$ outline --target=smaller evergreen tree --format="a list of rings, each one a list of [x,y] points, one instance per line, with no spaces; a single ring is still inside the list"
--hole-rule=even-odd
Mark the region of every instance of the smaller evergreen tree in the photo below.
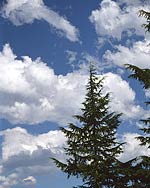
[[[140,156],[140,160],[139,161],[139,157],[127,162],[129,168],[128,171],[130,175],[130,182],[132,182],[132,186],[129,187],[136,188],[149,188],[150,186],[150,156]],[[150,69],[140,69],[139,67],[132,65],[127,64],[126,67],[132,71],[133,73],[128,77],[133,78],[139,80],[142,85],[143,83],[143,88],[146,89],[150,89]],[[139,121],[143,122],[145,126],[142,126],[144,127],[139,130],[142,130],[144,133],[145,134],[136,138],[141,141],[141,145],[145,145],[146,146],[150,149],[150,117],[146,118],[148,119],[142,119]],[[149,105],[150,103],[150,101],[147,101],[146,104]]]
[[[149,188],[150,186],[150,156],[141,156],[139,161],[139,157],[127,162],[126,164],[128,167],[128,178],[130,182],[130,187],[135,188]],[[132,78],[136,79],[142,84],[144,89],[150,89],[150,69],[142,69],[134,65],[128,64],[127,63],[126,67],[133,72],[129,77]],[[141,145],[149,146],[148,147],[150,150],[150,117],[146,118],[148,119],[141,119],[140,121],[144,123],[145,126],[139,130],[142,130],[144,134],[143,136],[136,137],[141,141]],[[144,27],[147,32],[150,32],[150,12],[148,12],[144,10],[140,10],[139,12],[139,16],[142,16],[146,18],[147,22],[148,23],[143,24]],[[148,101],[147,100],[146,105],[150,105],[150,101]]]
[[[134,73],[130,75],[129,78],[133,78],[139,80],[143,86],[144,89],[150,89],[150,69],[140,69],[139,67],[132,65],[127,64],[126,66],[128,70],[129,69]],[[145,133],[145,136],[141,136],[137,138],[141,141],[141,145],[148,145],[148,148],[150,148],[150,117],[146,118],[148,119],[141,119],[140,121],[144,123],[146,126],[143,128],[140,129]],[[149,105],[150,103],[150,101],[148,101],[147,100],[146,105]]]
[[[62,132],[64,133],[67,139],[67,147],[65,148],[65,152],[68,157],[66,160],[66,163],[53,159],[59,169],[68,174],[68,177],[72,176],[81,177],[84,183],[81,188],[87,187],[92,188],[117,188],[121,187],[123,188],[126,183],[121,180],[122,176],[121,175],[120,166],[121,162],[117,160],[117,156],[122,152],[122,143],[118,143],[116,139],[116,132],[118,127],[120,123],[119,119],[121,114],[111,113],[109,111],[109,94],[104,95],[102,91],[103,89],[103,79],[101,79],[96,75],[96,71],[92,65],[90,68],[90,76],[89,81],[86,88],[87,92],[85,99],[83,103],[82,114],[73,116],[78,120],[77,125],[70,123],[68,128],[61,127]]]
[[[140,10],[139,12],[139,16],[142,16],[146,18],[147,22],[148,23],[143,24],[143,26],[147,32],[150,32],[150,12],[144,10]]]

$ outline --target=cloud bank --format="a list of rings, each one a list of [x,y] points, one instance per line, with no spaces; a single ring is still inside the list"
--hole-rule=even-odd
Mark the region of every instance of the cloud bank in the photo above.
[[[54,131],[50,131],[46,133],[38,135],[33,135],[29,133],[24,129],[17,126],[16,128],[4,130],[5,131],[0,132],[0,135],[3,136],[2,153],[0,179],[1,184],[0,188],[9,188],[15,185],[22,187],[28,188],[32,187],[36,187],[37,180],[35,179],[40,175],[48,175],[51,177],[53,173],[56,169],[54,164],[50,159],[50,157],[54,157],[58,159],[63,161],[66,157],[64,153],[63,147],[66,146],[66,139],[61,131],[56,130]],[[126,145],[124,147],[124,153],[120,155],[119,159],[124,162],[138,156],[143,155],[148,155],[150,151],[146,147],[138,145],[141,143],[134,137],[140,136],[138,134],[130,133],[126,133],[121,137],[122,142],[126,142]]]
[[[17,26],[25,24],[33,23],[35,19],[36,20],[42,20],[46,21],[49,25],[53,27],[57,30],[63,35],[71,41],[74,42],[79,40],[78,37],[78,33],[79,35],[78,29],[74,26],[65,18],[61,16],[56,12],[55,12],[48,7],[44,4],[43,0],[17,0],[19,1],[13,0],[7,0],[7,1],[6,5],[5,3],[1,11],[3,17],[9,19],[13,24]]]
[[[19,60],[13,52],[8,44],[6,44],[3,50],[0,54],[0,83],[1,81],[0,90],[0,117],[8,119],[11,123],[27,123],[32,124],[41,122],[47,120],[64,124],[65,123],[72,119],[72,115],[77,112],[83,99],[85,91],[85,84],[87,81],[87,75],[83,75],[78,72],[69,73],[65,76],[61,75],[55,75],[54,71],[39,59],[33,60],[30,57],[26,56]]]
[[[28,187],[30,187],[36,184],[36,180],[35,176],[38,175],[49,174],[56,170],[54,165],[50,157],[56,157],[60,160],[64,160],[65,156],[62,148],[65,146],[65,138],[62,132],[57,130],[53,131],[49,131],[49,132],[44,134],[36,135],[29,134],[26,130],[19,127],[12,129],[8,129],[4,131],[0,132],[0,135],[4,137],[4,141],[2,144],[2,153],[0,179],[1,184],[0,188],[8,188],[14,185],[18,185]],[[7,176],[3,175],[7,173]]]
[[[2,52],[0,52],[0,67],[1,65],[0,74],[0,118],[4,118],[8,120],[12,123],[22,123],[33,124],[41,122],[48,120],[48,121],[55,122],[62,125],[72,121],[72,115],[80,113],[81,104],[84,100],[85,94],[85,86],[87,82],[88,77],[87,72],[81,71],[82,70],[72,72],[65,75],[56,75],[52,69],[39,59],[33,60],[27,56],[21,57],[23,58],[19,60],[7,43],[4,47]],[[143,113],[141,108],[135,104],[135,92],[130,88],[129,84],[125,81],[118,75],[111,73],[107,73],[104,85],[106,92],[112,92],[112,99],[111,106],[112,110],[122,112],[124,113],[126,118],[135,118],[140,116],[138,115]]]

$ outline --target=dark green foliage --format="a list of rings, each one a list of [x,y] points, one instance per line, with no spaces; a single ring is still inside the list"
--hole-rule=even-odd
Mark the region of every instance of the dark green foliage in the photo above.
[[[68,177],[72,176],[81,177],[84,183],[81,188],[87,187],[92,188],[116,188],[123,187],[125,183],[120,180],[122,179],[120,167],[121,162],[119,162],[116,158],[122,151],[121,144],[117,142],[116,137],[116,130],[120,123],[119,118],[121,114],[110,113],[108,112],[109,106],[109,94],[104,95],[102,92],[103,88],[103,80],[98,77],[93,67],[90,67],[90,76],[89,81],[87,85],[87,93],[85,98],[85,102],[83,102],[82,115],[77,115],[73,117],[79,122],[77,126],[76,124],[70,123],[68,128],[61,128],[62,132],[64,133],[67,138],[67,147],[63,149],[65,149],[66,154],[68,157],[65,164],[61,162],[56,159],[53,159],[56,164],[63,172],[67,173]]]
[[[137,158],[136,158],[131,161],[129,161],[127,162],[128,166],[128,176],[130,183],[131,181],[131,186],[129,187],[136,188],[149,188],[150,186],[150,156],[141,156],[141,160],[142,161],[138,162]],[[126,65],[127,69],[129,69],[134,73],[129,76],[131,78],[133,78],[139,80],[139,81],[143,86],[144,89],[150,89],[150,69],[140,69],[139,67],[132,65],[128,65],[130,64]],[[145,133],[144,134],[143,136],[136,137],[141,141],[141,145],[144,145],[150,148],[150,117],[149,117],[146,119],[139,120],[146,126],[142,126],[144,127],[139,130],[141,130]],[[150,105],[150,101],[148,101],[147,100],[146,105]],[[135,166],[132,165],[133,162],[135,162]],[[127,178],[127,173],[126,176]]]
[[[145,136],[140,136],[137,138],[141,141],[141,145],[147,145],[149,149],[150,147],[150,116],[149,118],[142,120],[141,121],[147,126],[143,128],[140,129],[145,133]]]
[[[148,89],[150,88],[150,69],[141,69],[133,65],[126,65],[126,67],[132,71],[133,71],[133,75],[132,73],[129,77],[134,78],[138,80],[143,84],[143,88]],[[150,147],[150,117],[149,117],[146,119],[139,120],[145,124],[145,127],[141,129],[145,134],[145,136],[141,136],[137,138],[140,139],[142,143],[141,144],[141,145],[145,145],[148,144],[149,149]],[[150,103],[150,101],[147,101],[146,104],[149,105]]]
[[[150,69],[140,69],[141,72],[137,72],[136,74],[136,78],[143,84],[145,89],[150,89]],[[139,137],[140,141],[141,139],[142,145],[144,145],[148,144],[149,149],[150,147],[150,117],[146,118],[148,119],[142,120],[141,120],[146,126],[145,128],[141,129],[146,134],[145,137]],[[140,16],[144,16],[147,20],[147,24],[144,24],[144,26],[146,30],[146,31],[150,32],[150,12],[144,11],[145,10],[140,10]],[[150,101],[147,101],[146,104],[149,105],[150,103]]]
[[[127,179],[128,183],[127,187],[132,188],[149,188],[150,186],[150,158],[147,156],[142,156],[131,160],[125,163],[122,163],[122,169],[124,169],[123,172],[125,176],[125,179]]]
[[[134,65],[127,64],[125,65],[127,69],[129,69],[134,73],[130,75],[129,78],[133,78],[139,80],[145,89],[146,89],[150,88],[150,69],[141,69],[138,67]]]
[[[147,32],[150,32],[150,12],[144,11],[145,10],[140,10],[139,12],[139,16],[142,16],[146,18],[147,22],[146,24],[143,24],[143,26]]]

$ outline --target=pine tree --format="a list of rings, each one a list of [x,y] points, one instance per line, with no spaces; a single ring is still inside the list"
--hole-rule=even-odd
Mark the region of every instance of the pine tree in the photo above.
[[[103,89],[103,79],[100,79],[96,74],[96,72],[93,66],[91,66],[90,71],[90,76],[89,81],[86,88],[87,89],[87,93],[85,98],[85,102],[83,102],[82,115],[76,115],[74,116],[78,123],[76,124],[70,123],[68,128],[61,127],[62,132],[64,133],[67,139],[67,147],[65,148],[65,152],[68,157],[65,164],[61,162],[56,159],[53,159],[59,169],[68,174],[68,178],[71,176],[81,177],[83,181],[83,185],[78,187],[85,188],[83,187],[96,188],[114,188],[123,187],[123,183],[120,179],[120,172],[119,167],[121,162],[119,162],[116,158],[122,151],[122,143],[118,143],[116,139],[116,132],[120,122],[119,117],[120,119],[121,114],[111,113],[109,111],[109,94],[104,95],[102,91]]]

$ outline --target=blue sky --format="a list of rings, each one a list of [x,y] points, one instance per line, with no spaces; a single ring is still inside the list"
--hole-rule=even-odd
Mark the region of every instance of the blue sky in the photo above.
[[[120,156],[120,160],[125,161],[139,155],[148,155],[150,151],[143,147],[139,146],[140,143],[135,138],[138,134],[142,134],[138,128],[143,126],[138,120],[149,115],[149,109],[144,107],[144,102],[150,95],[150,91],[141,89],[143,88],[136,80],[128,79],[129,71],[124,69],[124,64],[129,63],[136,65],[142,68],[149,68],[150,50],[149,46],[150,40],[150,35],[140,26],[146,22],[144,18],[138,16],[138,10],[143,9],[150,11],[150,1],[134,0],[135,1],[125,0],[85,0],[62,0],[32,0],[0,0],[0,112],[0,143],[1,147],[0,152],[0,188],[50,188],[48,187],[58,188],[62,187],[69,188],[74,185],[80,184],[81,180],[75,178],[67,179],[66,175],[58,170],[49,158],[55,157],[61,160],[65,160],[65,155],[63,149],[66,139],[63,134],[59,131],[59,126],[67,126],[68,123],[74,121],[72,115],[80,113],[81,104],[84,100],[85,92],[85,86],[87,82],[89,61],[95,62],[100,75],[106,76],[104,83],[104,92],[110,92],[111,101],[109,110],[123,113],[122,122],[118,130],[118,138],[126,142],[124,149],[124,153]]]

